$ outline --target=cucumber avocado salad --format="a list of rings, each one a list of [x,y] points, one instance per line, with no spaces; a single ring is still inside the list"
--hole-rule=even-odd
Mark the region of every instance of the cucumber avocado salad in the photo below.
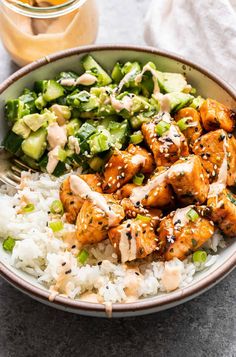
[[[55,78],[36,81],[32,89],[26,88],[18,98],[7,100],[5,106],[5,116],[11,127],[3,143],[6,150],[17,156],[30,167],[58,176],[78,167],[82,167],[85,172],[97,172],[102,171],[105,164],[115,149],[125,149],[129,143],[138,144],[142,143],[143,136],[140,130],[142,124],[149,121],[162,112],[174,113],[185,106],[199,107],[203,99],[199,97],[194,97],[195,91],[187,82],[182,74],[160,72],[154,63],[150,62],[143,66],[137,62],[116,63],[110,74],[102,68],[93,57],[87,55],[81,60],[85,72],[80,75],[72,71],[59,73]],[[181,130],[186,129],[186,123],[182,121],[178,124]]]

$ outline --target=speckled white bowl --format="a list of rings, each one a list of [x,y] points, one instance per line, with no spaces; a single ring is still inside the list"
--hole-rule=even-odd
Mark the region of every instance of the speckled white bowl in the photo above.
[[[80,62],[80,57],[88,53],[92,54],[105,68],[111,69],[116,61],[132,61],[137,60],[143,64],[149,61],[153,61],[161,71],[166,71],[183,73],[186,75],[188,82],[192,84],[202,96],[211,97],[222,102],[235,110],[236,108],[236,92],[223,81],[208,71],[195,64],[176,55],[164,52],[160,52],[153,48],[143,47],[107,45],[109,46],[94,46],[72,49],[39,60],[25,67],[14,74],[0,85],[0,110],[3,114],[4,101],[9,98],[13,98],[18,96],[24,87],[30,87],[35,80],[50,78],[61,71],[72,70],[78,71],[82,70]],[[116,317],[138,315],[155,312],[169,308],[187,301],[202,293],[217,283],[227,275],[236,266],[236,240],[232,239],[226,248],[219,252],[219,257],[216,263],[207,270],[197,273],[194,277],[193,281],[188,287],[169,293],[143,299],[134,303],[120,304],[113,304],[112,310],[113,310],[112,316]],[[53,302],[48,301],[49,292],[43,287],[32,277],[12,267],[9,262],[10,256],[0,248],[0,272],[1,276],[18,289],[35,299],[57,308],[80,314],[104,317],[106,316],[106,310],[103,304],[88,303],[57,296]],[[6,130],[7,126],[2,113],[0,123],[0,139],[2,139]],[[0,207],[0,215],[3,208],[5,207]]]

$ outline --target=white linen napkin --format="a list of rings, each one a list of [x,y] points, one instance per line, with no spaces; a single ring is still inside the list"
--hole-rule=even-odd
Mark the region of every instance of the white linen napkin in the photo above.
[[[179,54],[186,58],[204,66],[223,78],[227,82],[236,88],[236,0],[152,0],[145,21],[145,31],[144,35],[146,43],[161,49],[168,50]]]

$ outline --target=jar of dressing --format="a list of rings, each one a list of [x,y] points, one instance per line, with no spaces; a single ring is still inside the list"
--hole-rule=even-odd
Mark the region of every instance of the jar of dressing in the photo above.
[[[93,43],[96,39],[98,27],[98,12],[95,0],[24,0],[20,1],[16,0],[0,0],[0,36],[5,47],[16,64],[23,66],[39,58],[58,51],[74,47]]]

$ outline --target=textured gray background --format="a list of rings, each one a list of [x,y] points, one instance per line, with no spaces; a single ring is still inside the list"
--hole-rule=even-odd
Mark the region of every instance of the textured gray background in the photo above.
[[[90,318],[74,315],[55,310],[32,300],[18,292],[0,278],[0,357],[37,357],[96,356],[119,356],[202,357],[236,357],[236,311],[235,306],[236,270],[225,279],[225,280],[203,295],[185,304],[167,311],[144,317],[113,320]],[[101,24],[97,43],[119,43],[144,44],[143,37],[143,18],[149,0],[99,0],[101,13],[100,22]],[[16,69],[15,65],[11,63],[8,56],[0,45],[0,82]]]

